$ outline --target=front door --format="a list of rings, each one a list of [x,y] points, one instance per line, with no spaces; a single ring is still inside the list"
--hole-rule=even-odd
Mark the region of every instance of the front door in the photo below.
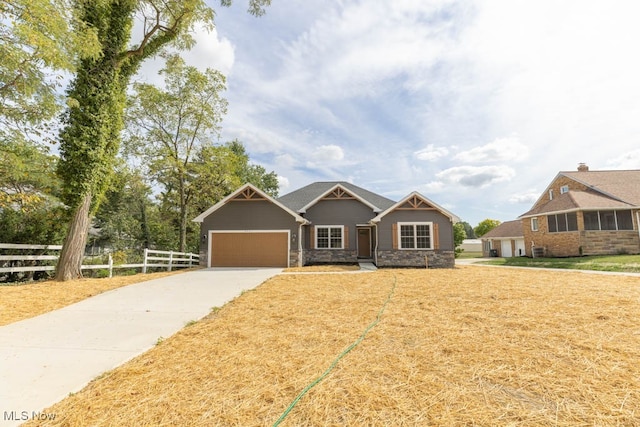
[[[363,258],[371,258],[371,228],[358,228],[358,257]]]

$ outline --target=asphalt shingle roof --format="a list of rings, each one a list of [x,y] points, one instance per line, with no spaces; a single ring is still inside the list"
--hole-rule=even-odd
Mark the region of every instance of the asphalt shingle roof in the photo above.
[[[541,214],[574,210],[597,209],[627,209],[640,206],[640,170],[628,170],[624,171],[580,171],[560,172],[559,176],[565,176],[590,188],[586,191],[577,191],[573,190],[555,197],[550,201],[532,209],[520,216],[523,217]]]
[[[297,212],[304,207],[337,185],[339,185],[350,192],[355,196],[362,198],[382,211],[394,205],[394,201],[347,182],[341,181],[329,181],[327,182],[315,182],[278,198],[279,202],[295,212]]]
[[[593,188],[614,198],[619,199],[631,205],[640,206],[640,170],[621,170],[617,171],[579,171],[561,172],[561,174]]]
[[[512,221],[507,221],[502,223],[495,228],[491,230],[481,237],[481,239],[498,238],[504,238],[508,237],[512,238],[517,237],[523,237],[522,220],[514,220]]]

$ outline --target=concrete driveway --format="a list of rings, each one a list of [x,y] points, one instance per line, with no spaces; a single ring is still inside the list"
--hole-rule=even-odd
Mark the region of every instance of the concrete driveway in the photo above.
[[[185,326],[189,321],[198,320],[208,314],[213,307],[220,307],[246,290],[251,289],[283,270],[279,269],[248,269],[217,268],[193,271],[131,285],[103,293],[67,307],[29,319],[0,327],[0,426],[13,426],[34,418],[54,417],[58,414],[43,413],[44,409],[66,397],[69,393],[78,391],[97,376],[118,366],[149,349],[160,339],[167,338]]]

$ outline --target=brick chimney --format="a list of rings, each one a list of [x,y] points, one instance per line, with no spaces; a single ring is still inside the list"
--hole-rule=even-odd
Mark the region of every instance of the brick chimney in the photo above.
[[[577,170],[581,172],[584,172],[589,171],[589,167],[584,163],[579,163]]]

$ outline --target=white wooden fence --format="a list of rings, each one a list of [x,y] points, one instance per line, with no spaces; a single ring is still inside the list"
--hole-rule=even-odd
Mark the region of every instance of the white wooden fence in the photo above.
[[[122,268],[141,268],[143,273],[146,273],[148,268],[166,268],[168,272],[176,268],[187,268],[199,265],[199,255],[191,253],[187,253],[170,251],[161,251],[146,249],[144,251],[143,263],[139,264],[124,264],[114,265],[111,254],[108,255],[108,264],[82,265],[81,269],[85,270],[96,269],[107,269],[110,277],[112,277],[113,269]],[[0,255],[0,273],[28,272],[43,271],[55,271],[55,265],[45,265],[2,267],[7,261],[57,261],[59,257],[59,253],[54,255],[34,255],[22,254]],[[15,244],[0,244],[0,250],[20,250],[61,251],[62,245],[37,245]]]

